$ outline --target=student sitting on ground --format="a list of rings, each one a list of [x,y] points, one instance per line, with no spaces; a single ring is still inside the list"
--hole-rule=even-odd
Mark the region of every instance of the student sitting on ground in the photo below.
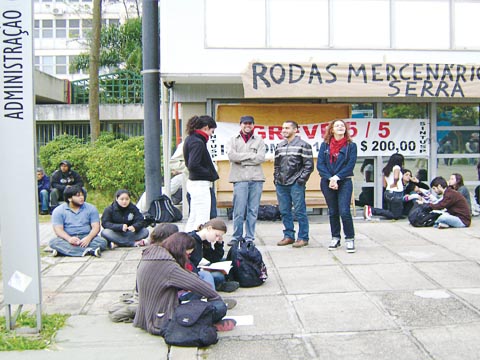
[[[215,218],[202,225],[195,231],[190,232],[189,235],[193,237],[195,241],[195,249],[190,258],[193,265],[197,268],[203,257],[210,262],[218,262],[223,260],[224,254],[224,247],[223,236],[227,231],[227,227],[224,221],[218,218]],[[215,280],[215,287],[217,291],[232,292],[238,289],[239,283],[235,281],[227,281],[226,277],[221,271],[209,271]]]
[[[458,228],[461,227],[468,227],[471,223],[471,218],[470,209],[466,200],[460,193],[448,186],[446,180],[442,177],[437,177],[432,180],[431,185],[432,190],[438,195],[443,195],[442,199],[438,202],[434,204],[432,203],[428,204],[432,210],[438,210],[447,209],[436,221],[434,226],[440,229],[452,227]],[[418,203],[424,203],[423,199],[418,199]]]
[[[108,240],[111,250],[118,246],[126,247],[141,246],[148,244],[146,239],[149,235],[149,231],[146,229],[143,216],[135,205],[130,201],[130,194],[128,190],[123,189],[117,191],[115,195],[115,199],[110,206],[105,208],[102,217],[102,225],[104,229],[101,234],[103,238]]]
[[[63,196],[67,201],[56,208],[52,214],[52,222],[54,231],[57,237],[51,240],[49,244],[52,249],[53,256],[60,254],[67,256],[83,256],[90,255],[100,257],[101,251],[106,249],[107,245],[106,241],[98,235],[100,231],[100,223],[99,214],[96,208],[92,205],[85,202],[82,188],[78,186],[73,186],[65,189]]]
[[[40,215],[49,215],[49,201],[50,181],[49,177],[45,173],[43,168],[39,167],[36,172],[37,176],[38,197],[40,204]]]
[[[139,294],[139,305],[135,317],[133,325],[143,329],[154,335],[160,335],[163,329],[172,317],[179,303],[178,296],[178,289],[190,290],[204,297],[214,305],[213,322],[218,331],[232,330],[235,326],[235,321],[231,319],[221,320],[227,312],[227,307],[218,293],[195,274],[185,269],[188,259],[188,255],[194,251],[196,241],[186,233],[179,232],[172,235],[159,244],[153,244],[144,250],[137,272],[137,283]]]
[[[461,174],[457,173],[453,173],[450,177],[448,183],[449,186],[458,192],[466,198],[464,199],[466,199],[470,209],[472,208],[471,205],[471,201],[470,194],[468,190],[464,184],[463,176]]]
[[[72,166],[70,162],[66,160],[60,161],[59,167],[52,175],[50,179],[51,181],[51,185],[50,202],[52,209],[58,206],[60,201],[66,201],[64,194],[65,189],[71,186],[80,186],[86,201],[87,193],[83,183],[82,177],[75,171],[71,169]]]

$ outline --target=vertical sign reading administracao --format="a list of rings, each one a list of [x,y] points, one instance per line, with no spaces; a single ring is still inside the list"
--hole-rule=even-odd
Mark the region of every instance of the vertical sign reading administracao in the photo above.
[[[2,258],[2,270],[4,303],[8,305],[15,304],[40,304],[41,300],[37,206],[37,190],[35,174],[36,157],[35,152],[33,75],[33,1],[25,0],[1,0],[0,5],[0,167],[0,235]]]

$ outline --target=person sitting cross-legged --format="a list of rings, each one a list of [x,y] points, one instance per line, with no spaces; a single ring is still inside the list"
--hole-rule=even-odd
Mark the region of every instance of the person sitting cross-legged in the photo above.
[[[49,244],[54,256],[60,255],[78,257],[89,255],[97,257],[101,257],[101,251],[106,249],[107,245],[106,241],[98,235],[100,231],[100,223],[99,214],[95,206],[85,202],[82,188],[78,186],[72,186],[65,189],[63,196],[67,201],[56,208],[52,214],[52,222],[54,231],[57,237],[51,240]]]
[[[467,201],[463,195],[447,185],[447,181],[442,177],[437,177],[432,180],[431,185],[432,190],[438,195],[443,195],[442,199],[436,203],[430,203],[428,204],[432,210],[439,210],[446,209],[446,211],[439,216],[435,222],[434,227],[441,229],[452,227],[456,228],[467,227],[471,225],[471,213]],[[423,198],[419,198],[418,203],[424,203]]]
[[[131,202],[129,190],[121,189],[116,192],[115,199],[112,204],[105,208],[102,217],[102,225],[104,229],[100,235],[109,242],[111,250],[118,246],[126,247],[141,246],[148,245],[148,240],[144,240],[149,236],[149,232],[146,228],[144,219],[138,208]]]

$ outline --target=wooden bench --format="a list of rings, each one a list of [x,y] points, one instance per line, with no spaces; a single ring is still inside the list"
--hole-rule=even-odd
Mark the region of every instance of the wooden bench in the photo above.
[[[228,181],[230,169],[230,163],[226,160],[222,160],[217,162],[219,178],[219,180],[215,182],[216,186],[217,208],[233,208],[233,184]],[[319,208],[322,215],[324,209],[328,208],[325,198],[320,188],[320,176],[317,170],[315,169],[310,176],[306,186],[306,204],[307,208]],[[278,205],[275,186],[273,182],[273,161],[266,161],[262,166],[266,179],[263,188],[260,204],[263,205]],[[354,216],[356,215],[354,197],[353,192],[351,206]]]

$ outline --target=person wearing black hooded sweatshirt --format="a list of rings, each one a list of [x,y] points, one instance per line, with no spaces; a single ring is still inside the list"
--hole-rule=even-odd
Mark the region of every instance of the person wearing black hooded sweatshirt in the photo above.
[[[72,186],[76,185],[81,187],[85,195],[85,201],[86,199],[86,190],[83,183],[82,177],[75,171],[71,169],[71,163],[66,160],[62,160],[59,165],[59,169],[56,170],[52,175],[50,179],[52,189],[50,195],[50,203],[52,210],[59,205],[59,201],[65,201],[63,194],[66,188]]]
[[[105,208],[102,217],[102,225],[104,229],[100,235],[109,242],[111,250],[118,246],[126,247],[141,246],[147,245],[149,241],[145,240],[149,235],[149,231],[146,229],[143,216],[135,205],[130,201],[130,194],[128,190],[123,189],[117,191],[115,195],[115,199],[110,206]]]

